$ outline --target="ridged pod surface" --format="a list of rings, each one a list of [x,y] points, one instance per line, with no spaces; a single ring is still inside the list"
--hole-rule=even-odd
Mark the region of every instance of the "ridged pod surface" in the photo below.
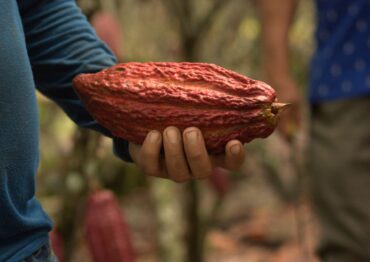
[[[75,90],[94,118],[103,126],[110,130],[113,135],[140,144],[150,130],[157,130],[161,131],[168,126],[176,126],[181,130],[193,126],[197,127],[202,131],[208,151],[212,153],[219,153],[223,152],[225,144],[232,139],[238,139],[244,143],[256,138],[264,138],[271,134],[276,127],[279,110],[276,101],[275,91],[267,84],[247,77],[213,64],[203,63],[150,62],[144,63],[130,62],[117,65],[94,74],[81,74],[75,77],[73,82]]]

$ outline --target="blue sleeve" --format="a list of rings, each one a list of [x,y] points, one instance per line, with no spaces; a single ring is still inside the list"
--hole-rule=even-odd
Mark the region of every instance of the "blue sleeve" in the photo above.
[[[109,131],[98,124],[85,109],[83,105],[72,88],[72,80],[78,73],[95,72],[114,65],[116,61],[110,50],[99,40],[94,31],[76,4],[74,0],[57,0],[53,1],[43,0],[25,0],[18,1],[26,39],[28,53],[30,60],[37,89],[43,94],[57,103],[73,121],[81,127],[95,130],[105,135],[113,138],[114,153],[119,157],[126,161],[132,161],[128,152],[128,142],[117,138],[113,137]]]

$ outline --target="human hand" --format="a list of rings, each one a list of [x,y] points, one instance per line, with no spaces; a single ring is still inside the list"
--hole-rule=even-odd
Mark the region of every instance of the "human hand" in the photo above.
[[[273,80],[269,82],[275,89],[277,93],[277,96],[280,102],[286,103],[290,104],[290,107],[280,115],[279,124],[277,128],[282,135],[286,140],[291,141],[300,128],[302,119],[303,99],[298,87],[294,80],[289,77],[280,77],[279,79]]]
[[[193,179],[201,179],[208,178],[211,174],[213,168],[217,166],[225,168],[229,170],[236,170],[241,167],[245,157],[245,149],[239,140],[230,140],[225,147],[225,155],[210,156],[207,152],[202,134],[198,128],[192,127],[185,129],[182,134],[176,127],[167,127],[162,134],[154,130],[149,133],[141,146],[133,143],[129,143],[129,151],[133,160],[143,171],[145,175],[170,179],[177,182],[184,182]],[[160,152],[163,145],[164,151],[164,157]]]

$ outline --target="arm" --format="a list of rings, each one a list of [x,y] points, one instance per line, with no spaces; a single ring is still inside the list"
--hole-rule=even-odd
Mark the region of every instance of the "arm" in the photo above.
[[[295,12],[297,6],[298,0],[286,0],[282,1],[270,0],[256,0],[256,5],[259,13],[262,29],[261,33],[263,50],[263,64],[268,80],[272,86],[276,89],[279,100],[283,102],[291,103],[293,108],[287,111],[282,117],[279,127],[285,137],[289,138],[300,124],[300,114],[301,96],[297,87],[290,73],[289,66],[289,30],[292,23]]]
[[[289,57],[288,51],[289,41],[289,30],[292,23],[297,4],[297,0],[286,0],[282,1],[270,0],[257,0],[256,4],[259,12],[262,28],[262,42],[264,54],[264,59],[263,64],[269,79],[274,79],[283,76],[288,78],[290,77],[288,56]]]
[[[96,72],[115,64],[115,58],[104,44],[99,41],[91,27],[73,0],[59,0],[53,1],[30,0],[26,1],[19,1],[19,5],[26,39],[27,48],[33,72],[35,82],[39,91],[57,103],[75,123],[81,127],[96,130],[107,136],[112,137],[109,131],[98,124],[88,113],[75,93],[72,87],[72,81],[73,77],[80,73],[89,72]],[[128,151],[128,142],[113,137],[115,154],[125,160],[131,161]]]
[[[37,87],[43,94],[52,99],[80,126],[96,130],[110,137],[110,132],[102,127],[89,115],[76,95],[72,88],[72,80],[75,75],[85,72],[95,72],[115,64],[115,60],[108,49],[98,39],[88,23],[77,7],[74,0],[57,0],[51,1],[43,0],[24,0],[24,5],[20,4],[26,39],[29,54]],[[144,170],[145,175],[169,178],[179,182],[186,181],[192,178],[205,178],[210,176],[213,166],[223,166],[229,169],[236,169],[241,166],[245,156],[244,148],[239,141],[230,141],[226,147],[224,156],[210,157],[205,147],[203,138],[199,129],[193,128],[185,130],[182,135],[177,128],[170,127],[162,134],[156,131],[150,132],[142,146],[129,143],[123,140],[115,139],[115,152],[125,159],[131,159]],[[164,157],[159,153],[164,148]]]

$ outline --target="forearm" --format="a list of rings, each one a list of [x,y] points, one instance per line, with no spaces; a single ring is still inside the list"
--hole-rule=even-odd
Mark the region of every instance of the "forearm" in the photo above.
[[[281,1],[273,0],[257,0],[256,3],[257,8],[260,18],[262,30],[261,33],[261,37],[263,49],[263,66],[269,80],[274,82],[282,78],[290,78],[289,67],[289,57],[288,53],[289,39],[289,30],[292,23],[298,0],[285,0]]]
[[[115,64],[116,60],[110,51],[97,37],[92,28],[77,6],[74,0],[56,0],[52,1],[30,0],[28,1],[19,1],[23,25],[29,58],[31,63],[35,82],[38,90],[58,104],[75,123],[81,127],[92,129],[113,138],[116,153],[123,159],[129,160],[127,142],[113,137],[111,133],[105,128],[98,124],[94,118],[87,112],[84,106],[72,88],[72,79],[78,74],[82,73],[97,72]]]
[[[32,67],[35,83],[39,91],[54,101],[66,112],[68,116],[80,126],[90,128],[107,133],[94,120],[87,112],[75,93],[72,87],[72,80],[78,73],[93,72],[99,71],[115,64],[115,60],[113,56],[105,46],[98,40],[91,27],[72,0],[58,0],[54,1],[34,1],[34,4],[28,9],[22,9],[23,5],[20,5],[23,25],[25,33],[28,53]]]

